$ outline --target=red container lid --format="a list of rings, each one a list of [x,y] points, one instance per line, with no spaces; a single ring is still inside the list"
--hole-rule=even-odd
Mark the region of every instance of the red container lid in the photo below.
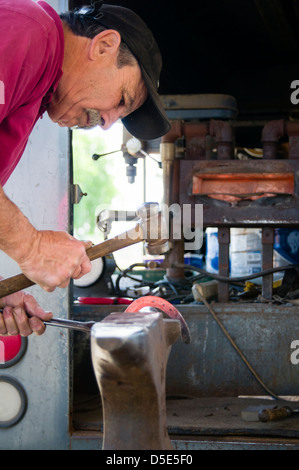
[[[131,303],[132,303],[133,299],[129,298],[117,297],[78,297],[78,300],[80,304],[84,304],[105,305],[119,305],[123,304],[127,305]]]

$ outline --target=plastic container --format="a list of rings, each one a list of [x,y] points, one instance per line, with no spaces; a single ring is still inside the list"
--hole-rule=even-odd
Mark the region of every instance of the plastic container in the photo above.
[[[233,228],[231,230],[230,257],[230,273],[232,277],[237,277],[259,273],[262,269],[262,252],[261,229]]]
[[[274,265],[279,266],[291,264],[299,264],[299,230],[282,228],[280,228],[275,230],[274,247]]]
[[[232,228],[230,232],[230,257],[229,264],[231,277],[239,277],[259,273],[262,269],[262,233],[261,229],[246,229]],[[273,250],[273,267],[277,267],[292,264],[299,264],[299,230],[287,229],[275,229],[275,234]],[[206,228],[206,271],[213,273],[218,273],[218,259],[219,255],[218,236],[218,232],[217,228]],[[284,272],[278,272],[273,275],[274,280],[281,278]],[[254,282],[260,283],[262,278],[256,278]]]
[[[214,273],[218,273],[219,252],[218,237],[218,229],[216,228],[207,228],[206,231],[206,270],[209,272]]]
[[[194,266],[199,268],[203,268],[203,255],[201,254],[185,253],[184,258],[184,262],[185,264]]]
[[[230,272],[230,276],[234,277],[238,277],[257,273],[261,271],[262,267],[262,254],[261,229],[233,228],[230,231],[230,258],[229,262]],[[218,228],[206,228],[206,270],[213,273],[218,273],[219,252],[218,237]]]

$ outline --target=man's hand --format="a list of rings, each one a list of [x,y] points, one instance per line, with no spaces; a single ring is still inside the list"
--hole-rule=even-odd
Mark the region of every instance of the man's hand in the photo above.
[[[31,247],[24,258],[19,261],[19,265],[23,273],[30,279],[41,286],[45,290],[49,292],[54,291],[56,287],[65,288],[69,283],[71,278],[78,279],[89,272],[91,268],[91,262],[86,253],[86,249],[92,246],[92,242],[86,242],[80,241],[65,232],[45,231],[36,231],[32,241]]]
[[[33,296],[23,291],[21,291],[14,294],[4,297],[0,299],[0,307],[3,311],[0,315],[0,335],[15,335],[28,336],[33,333],[40,335],[44,333],[46,327],[42,321],[50,321],[53,315],[51,312],[47,312],[42,309]],[[30,318],[26,315],[30,315]]]

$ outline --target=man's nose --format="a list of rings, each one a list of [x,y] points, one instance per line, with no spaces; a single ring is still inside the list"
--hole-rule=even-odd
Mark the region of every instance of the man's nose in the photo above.
[[[101,114],[100,127],[105,130],[109,129],[116,121],[120,118],[121,112],[117,110],[110,110],[112,111],[102,112]]]

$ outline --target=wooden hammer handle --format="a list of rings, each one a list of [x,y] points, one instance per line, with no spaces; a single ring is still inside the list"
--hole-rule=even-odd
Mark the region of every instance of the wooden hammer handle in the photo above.
[[[132,245],[144,240],[143,235],[142,227],[138,224],[132,229],[122,234],[106,240],[103,242],[88,248],[86,252],[88,256],[91,261],[107,255],[118,250]]]
[[[143,240],[143,232],[141,227],[138,223],[134,228],[122,234],[107,240],[91,247],[86,250],[87,255],[91,261],[109,254],[120,249],[133,245]],[[36,283],[29,279],[22,273],[0,281],[0,298],[4,297],[34,285]]]

